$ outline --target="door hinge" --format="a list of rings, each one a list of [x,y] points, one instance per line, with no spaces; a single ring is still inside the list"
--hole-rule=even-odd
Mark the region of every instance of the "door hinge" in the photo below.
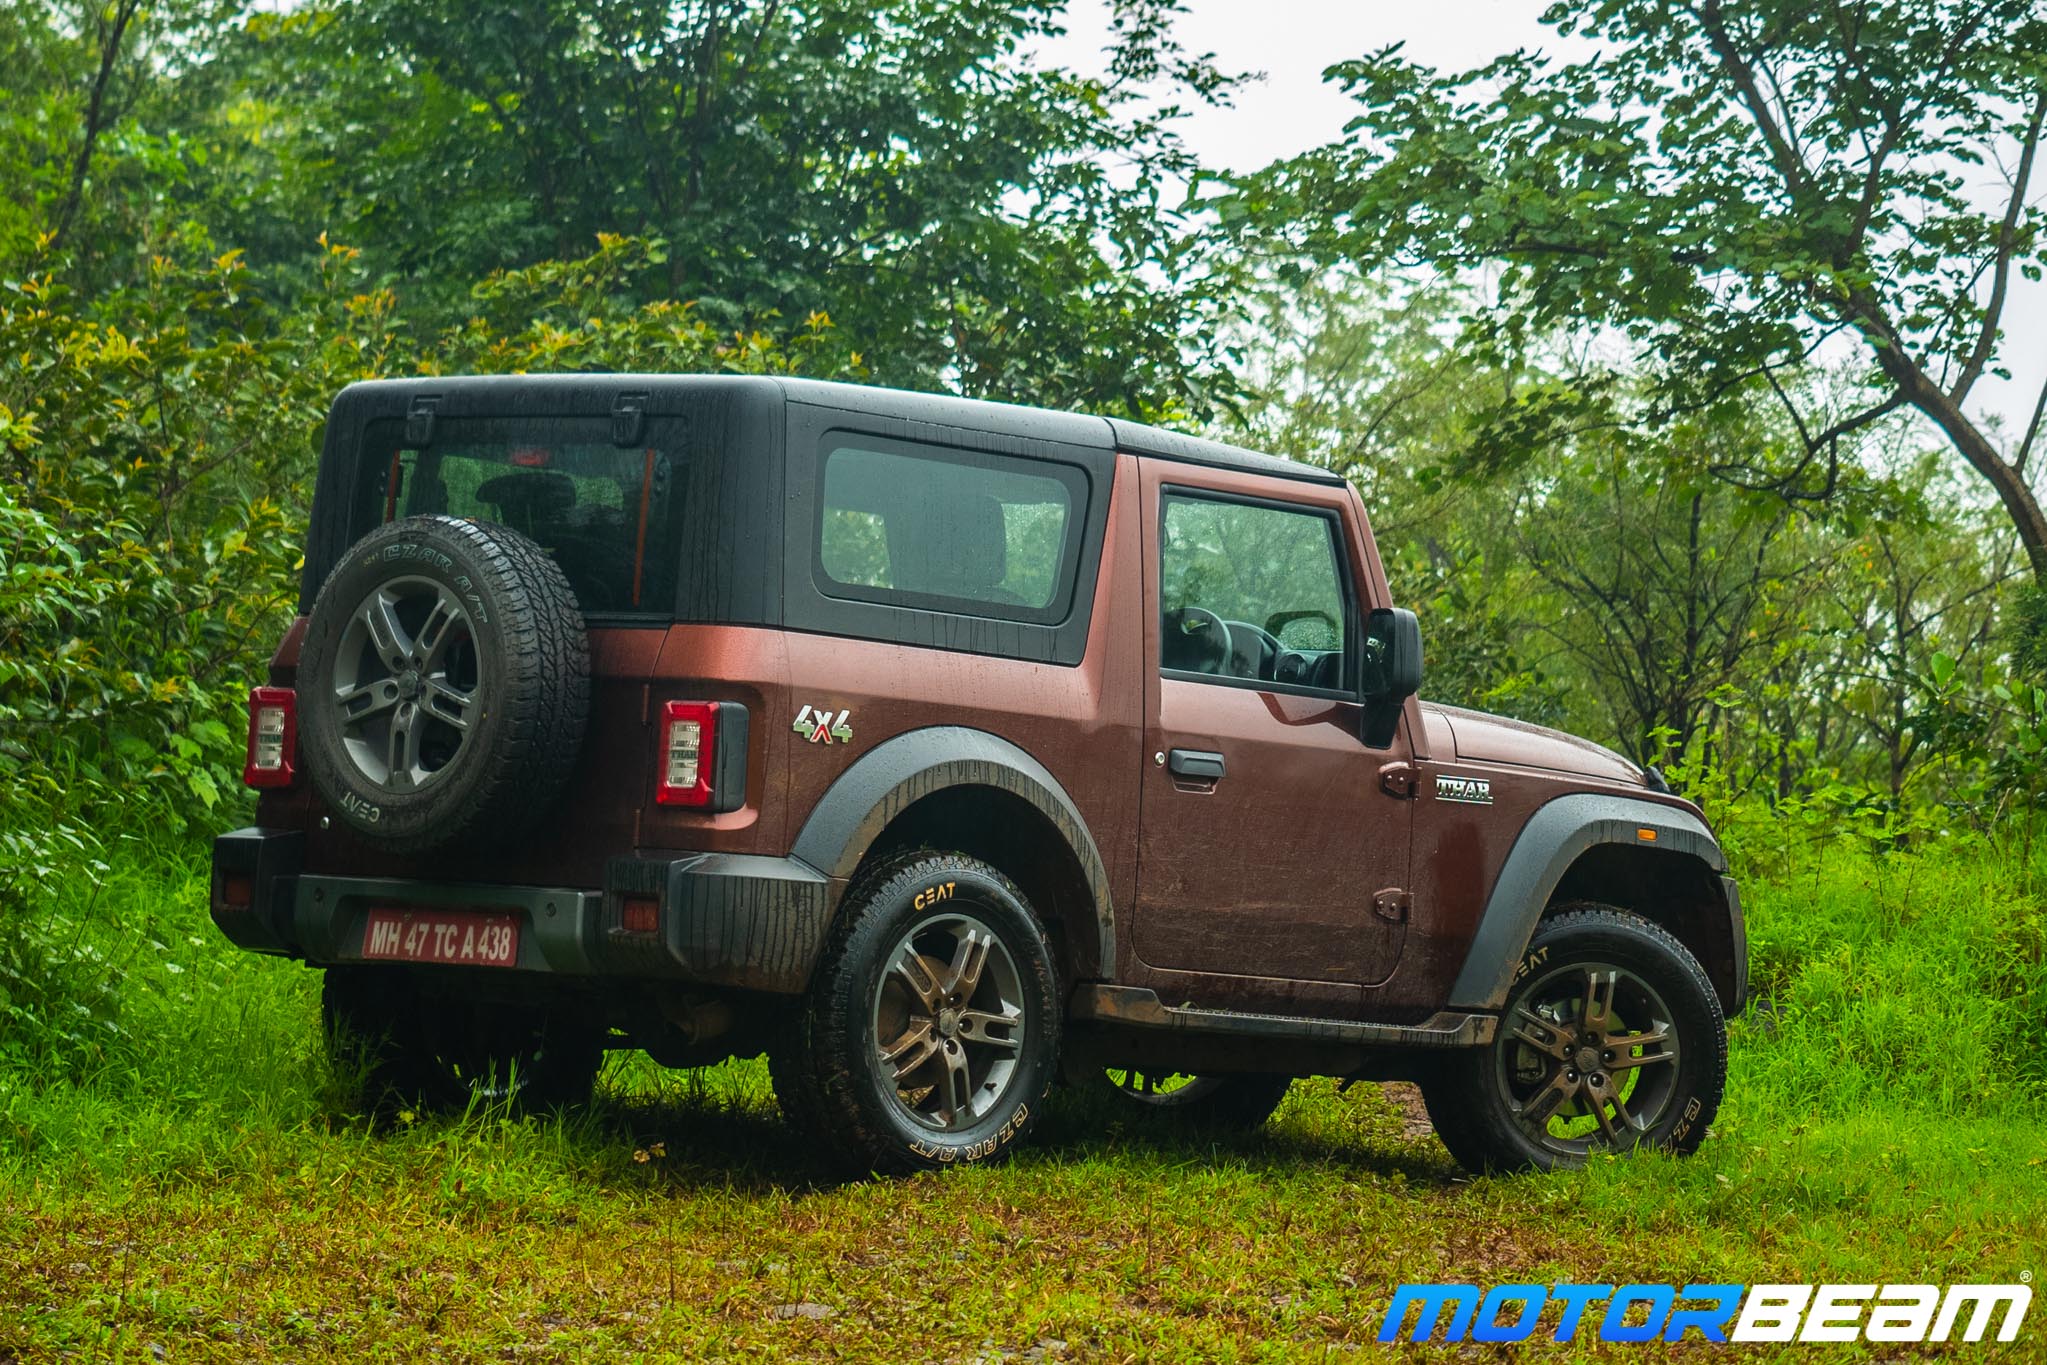
[[[650,395],[643,392],[619,394],[614,401],[611,416],[611,439],[614,446],[629,447],[640,443],[645,425],[645,411]]]
[[[431,444],[433,438],[436,410],[441,400],[439,395],[417,395],[411,401],[406,415],[404,433],[404,444],[405,448],[422,449]]]
[[[1382,918],[1393,923],[1403,923],[1407,921],[1411,905],[1411,894],[1403,888],[1387,888],[1376,892],[1373,898],[1373,911]]]
[[[1414,798],[1417,788],[1417,774],[1413,765],[1403,761],[1387,763],[1379,768],[1379,775],[1382,788],[1387,794],[1401,798]]]

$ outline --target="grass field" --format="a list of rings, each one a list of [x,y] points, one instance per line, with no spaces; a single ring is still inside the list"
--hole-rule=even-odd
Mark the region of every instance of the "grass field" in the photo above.
[[[94,912],[128,953],[128,1041],[84,1075],[26,1063],[0,1070],[0,1359],[583,1359],[644,1355],[912,1360],[1265,1359],[1445,1353],[1374,1340],[1393,1285],[1401,1281],[2010,1282],[2047,1269],[2047,987],[2040,902],[2020,861],[1978,847],[1880,859],[1847,852],[1816,854],[1747,889],[1761,1008],[1737,1025],[1730,1098],[1698,1158],[1607,1160],[1571,1176],[1465,1179],[1398,1090],[1303,1081],[1265,1134],[1222,1147],[1137,1132],[1067,1098],[1010,1166],[895,1182],[829,1183],[780,1124],[759,1062],[675,1075],[619,1057],[592,1112],[564,1121],[481,1113],[375,1133],[337,1113],[316,1045],[315,975],[294,965],[234,955],[211,936],[196,875],[119,871]],[[1949,1348],[1977,1360],[2040,1358],[2047,1322],[2037,1307],[2018,1343]],[[1699,1348],[1579,1345],[1553,1352],[1637,1360]],[[1863,1359],[1868,1346],[1776,1348],[1797,1360]],[[1517,1348],[1463,1346],[1479,1359]]]

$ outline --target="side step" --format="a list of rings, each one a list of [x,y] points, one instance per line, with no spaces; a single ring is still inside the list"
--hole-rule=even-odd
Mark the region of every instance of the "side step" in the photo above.
[[[1088,985],[1077,988],[1071,1003],[1071,1017],[1076,1020],[1210,1036],[1400,1048],[1450,1048],[1480,1045],[1492,1041],[1498,1022],[1494,1016],[1445,1010],[1417,1024],[1395,1024],[1255,1014],[1189,1007],[1166,1007],[1152,989],[1109,985]]]

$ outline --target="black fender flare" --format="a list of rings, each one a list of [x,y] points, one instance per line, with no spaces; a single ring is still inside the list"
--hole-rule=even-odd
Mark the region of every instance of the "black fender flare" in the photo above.
[[[1090,892],[1101,970],[1113,971],[1116,960],[1115,920],[1108,875],[1096,843],[1077,807],[1058,780],[1028,752],[1000,736],[968,727],[940,726],[910,731],[894,737],[865,754],[840,775],[817,802],[793,843],[793,855],[843,885],[854,873],[865,854],[896,816],[919,800],[948,788],[987,787],[1011,794],[1030,804],[1050,822],[1076,856]],[[1068,934],[1084,933],[1084,925],[1068,924]]]
[[[1573,793],[1557,797],[1538,809],[1525,823],[1497,877],[1465,962],[1451,989],[1447,1009],[1497,1010],[1504,1005],[1520,960],[1559,882],[1582,853],[1600,843],[1640,847],[1650,843],[1639,832],[1654,831],[1653,847],[1700,859],[1714,874],[1725,875],[1726,857],[1702,819],[1687,810],[1651,801],[1613,794]],[[1738,911],[1733,911],[1737,958],[1746,953]]]

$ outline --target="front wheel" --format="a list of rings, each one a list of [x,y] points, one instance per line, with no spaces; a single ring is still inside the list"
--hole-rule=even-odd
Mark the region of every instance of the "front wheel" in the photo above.
[[[1608,907],[1588,906],[1552,916],[1539,925],[1517,974],[1494,1042],[1450,1056],[1422,1085],[1429,1115],[1446,1147],[1470,1171],[1580,1167],[1594,1151],[1662,1150],[1687,1155],[1701,1142],[1723,1094],[1727,1063],[1727,1028],[1715,990],[1692,954],[1669,933],[1642,918]]]
[[[776,1093],[785,1115],[844,1169],[898,1173],[1000,1159],[1035,1118],[1054,1074],[1061,1023],[1055,970],[1043,928],[1018,889],[996,869],[963,855],[917,853],[871,872],[850,895],[800,1015],[769,1056]]]

